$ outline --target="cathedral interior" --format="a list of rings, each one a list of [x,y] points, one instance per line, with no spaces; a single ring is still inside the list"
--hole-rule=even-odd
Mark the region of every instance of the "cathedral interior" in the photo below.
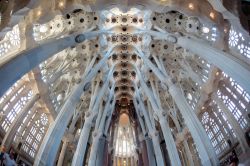
[[[31,166],[84,166],[207,166],[250,165],[250,0],[245,0],[0,0],[0,143],[7,153],[13,153],[17,164]]]

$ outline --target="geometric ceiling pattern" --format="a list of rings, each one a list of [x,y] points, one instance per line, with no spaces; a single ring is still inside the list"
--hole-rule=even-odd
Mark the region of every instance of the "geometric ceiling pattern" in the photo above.
[[[80,1],[54,0],[50,2],[23,0],[19,2],[14,1],[0,1],[0,137],[1,145],[5,147],[9,154],[14,154],[16,162],[28,165],[130,165],[226,165],[234,162],[243,164],[248,162],[250,136],[250,40],[240,7],[245,3],[230,3],[213,0],[174,1],[170,0],[102,1]]]

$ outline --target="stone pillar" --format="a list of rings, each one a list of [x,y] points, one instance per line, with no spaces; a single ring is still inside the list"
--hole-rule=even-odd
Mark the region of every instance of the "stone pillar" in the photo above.
[[[187,102],[185,98],[181,89],[171,82],[170,76],[166,73],[164,73],[157,68],[148,60],[142,52],[138,52],[144,61],[153,71],[158,78],[164,85],[169,87],[169,92],[173,98],[183,117],[186,123],[195,142],[199,152],[202,162],[203,165],[218,165],[219,163],[218,157],[216,155],[212,145],[207,135],[198,118]],[[155,102],[152,93],[146,85],[140,73],[139,69],[136,66],[135,68],[138,76],[141,81],[141,85],[145,91],[145,92],[149,98],[153,108],[156,110],[162,110]],[[172,152],[171,148],[166,150]],[[163,116],[159,114],[158,114],[159,118]],[[169,139],[164,136],[164,140]],[[172,161],[175,161],[173,160],[169,159]]]
[[[197,148],[194,148],[193,143],[192,145],[193,141],[192,139],[187,139],[187,142],[189,149],[191,152],[190,154],[192,155],[192,160],[193,158],[194,165],[201,165],[201,161],[199,155],[197,151]]]
[[[20,112],[12,123],[10,127],[4,137],[2,143],[6,148],[8,150],[10,147],[18,128],[19,128],[20,124],[27,115],[29,111],[39,99],[40,97],[40,95],[38,94],[34,94],[36,95],[33,95],[29,102],[28,102]]]
[[[193,39],[185,37],[178,37],[178,39],[177,44],[190,51],[200,56],[205,59],[210,63],[211,63],[219,68],[226,73],[240,84],[246,91],[250,93],[250,88],[249,84],[250,80],[250,69],[246,64],[238,59],[232,55],[222,51],[209,45],[207,42],[193,38]]]
[[[136,125],[135,130],[135,135],[139,136],[137,138],[136,136],[136,140],[137,148],[136,150],[138,151],[138,166],[143,166],[143,160],[141,150],[139,137],[141,135],[139,135],[139,131],[140,129],[138,125]]]
[[[164,165],[163,159],[162,152],[160,148],[159,140],[157,131],[156,131],[155,127],[152,126],[150,121],[152,120],[150,118],[149,120],[148,114],[147,114],[144,106],[140,98],[138,98],[139,102],[139,106],[137,103],[136,99],[133,100],[134,104],[138,118],[140,125],[145,136],[146,134],[146,133],[145,129],[144,124],[140,116],[141,116],[138,109],[140,109],[142,113],[145,120],[146,125],[149,131],[150,136],[152,139],[153,146],[155,159],[156,159],[157,165]],[[136,87],[137,97],[139,97],[138,92]],[[148,155],[150,155],[149,153]],[[150,162],[152,162],[151,160]],[[152,166],[152,163],[151,164]]]
[[[73,87],[72,91],[67,100],[62,107],[55,121],[51,124],[40,148],[36,156],[35,162],[34,165],[52,165],[54,162],[56,155],[58,149],[62,138],[65,131],[70,120],[74,113],[75,112],[71,109],[76,107],[80,100],[80,98],[84,93],[85,86],[91,81],[93,77],[95,77],[98,71],[102,66],[104,62],[103,61],[104,57],[98,64],[87,73],[85,72],[82,77],[83,82]],[[108,74],[111,75],[112,71]],[[110,70],[113,71],[113,69]]]
[[[160,120],[160,124],[163,132],[164,134],[164,138],[166,142],[166,147],[168,151],[171,164],[174,165],[181,165],[181,164],[175,143],[173,138],[167,121],[166,122],[166,118],[163,116],[164,112],[161,106],[162,105],[157,104],[156,100],[160,100],[159,98],[155,98],[152,94],[154,94],[147,86],[144,81],[138,68],[136,68],[137,74],[137,75],[140,80],[141,85],[151,103],[154,110],[155,110],[157,115]],[[136,88],[136,92],[139,93],[138,90],[138,88]]]
[[[86,151],[87,143],[89,139],[89,137],[90,131],[92,127],[92,121],[94,117],[94,116],[89,114],[85,116],[85,118],[84,127],[82,128],[80,137],[77,145],[77,149],[76,149],[72,163],[72,165],[81,165],[78,163],[81,163],[82,165]],[[81,154],[79,153],[82,152]]]
[[[34,165],[41,165],[39,166],[48,165],[53,165],[60,143],[68,124],[70,120],[73,115],[74,111],[72,111],[72,108],[75,108],[78,103],[83,92],[82,89],[83,91],[84,84],[82,83],[75,87],[65,103],[62,107],[54,122],[52,122],[45,136],[37,154],[35,160]]]
[[[235,118],[231,111],[229,110],[222,100],[222,99],[219,98],[215,92],[212,96],[215,101],[221,109],[225,115],[227,117],[228,121],[232,127],[240,144],[241,148],[245,154],[248,150],[249,152],[249,147],[246,141],[244,132],[243,130],[236,119]]]
[[[112,76],[113,72],[113,67],[109,72],[104,84],[103,85],[98,95],[94,98],[93,98],[95,102],[93,104],[93,108],[90,107],[90,109],[86,116],[84,124],[78,143],[76,151],[73,158],[72,165],[77,166],[81,166],[83,163],[83,158],[86,152],[86,145],[88,141],[89,137],[89,134],[92,126],[92,122],[95,116],[96,116],[96,112],[98,111],[98,104],[101,100],[109,85],[109,81]]]
[[[160,39],[166,40],[173,43],[177,43],[177,44],[185,49],[186,49],[195,54],[198,55],[219,68],[226,73],[240,84],[246,91],[250,93],[250,88],[249,84],[250,80],[250,77],[245,77],[250,75],[250,68],[247,64],[230,54],[220,50],[214,47],[210,46],[208,42],[204,40],[198,39],[194,37],[187,37],[177,36],[170,34],[166,32],[165,33],[153,31],[151,30],[147,30],[145,31],[141,31],[141,33],[147,33]],[[152,65],[148,67],[152,68]],[[136,50],[140,53],[141,55],[140,51]]]
[[[73,46],[86,40],[97,36],[104,33],[107,33],[107,31],[97,31],[95,32],[89,32],[75,36],[74,35],[54,40],[50,40],[46,41],[37,47],[34,48],[30,50],[27,50],[17,55],[13,58],[7,61],[0,64],[0,77],[6,79],[0,79],[0,83],[1,87],[0,92],[0,96],[1,96],[18,80],[25,74],[27,73],[42,62],[59,52],[69,47]],[[7,75],[5,74],[8,73]]]
[[[207,135],[198,118],[195,113],[187,102],[183,94],[180,89],[176,87],[177,86],[173,84],[169,87],[169,91],[171,95],[175,101],[180,111],[189,130],[198,149],[201,159],[203,165],[218,165],[219,162],[211,143]]]
[[[144,139],[142,140],[140,140],[140,147],[143,161],[143,165],[145,166],[149,166],[149,161],[147,153],[147,149],[146,144]]]
[[[176,145],[174,140],[168,123],[165,116],[161,116],[159,121],[160,121],[160,123],[162,131],[163,134],[165,139],[165,143],[167,147],[168,153],[170,160],[171,165],[177,165],[175,166],[181,165],[180,158],[179,160],[179,155],[177,150]]]
[[[194,164],[190,149],[189,148],[187,141],[186,141],[184,137],[183,145],[187,156],[188,162],[190,166],[194,166]]]
[[[100,140],[103,136],[105,131],[105,125],[108,126],[110,125],[110,120],[109,122],[110,117],[108,117],[108,120],[106,120],[107,116],[113,116],[112,115],[114,108],[115,100],[112,101],[115,86],[114,82],[112,86],[112,87],[109,93],[109,97],[107,101],[101,117],[100,119],[100,123],[99,124],[95,124],[97,125],[96,127],[97,131],[94,134],[94,136],[91,149],[90,155],[88,163],[89,166],[95,165],[96,159],[98,152],[98,148],[100,145]],[[110,114],[108,115],[109,111],[110,111]],[[112,103],[109,102],[113,101],[112,102]],[[113,110],[111,111],[109,110]],[[100,115],[100,112],[99,113]]]
[[[114,150],[115,152],[114,147],[114,137],[116,128],[115,127],[114,121],[111,121],[111,125],[110,129],[111,131],[111,135],[107,134],[109,138],[108,140],[109,140],[107,143],[109,156],[108,157],[108,163],[109,165],[107,166],[115,165]]]
[[[49,41],[30,50],[25,51],[17,55],[12,59],[7,62],[6,62],[0,66],[0,76],[6,78],[0,80],[1,87],[0,92],[0,96],[1,96],[18,80],[25,74],[31,70],[45,60],[64,49],[73,45],[76,44],[75,40],[73,36],[68,36],[70,37],[61,38],[53,41]],[[5,74],[8,73],[7,75]]]
[[[138,162],[138,166],[144,166],[143,161],[143,159],[142,154],[140,149],[139,151],[139,155],[138,153],[139,157]]]
[[[58,161],[57,166],[62,166],[63,164],[65,154],[68,144],[69,143],[67,139],[64,139],[63,142],[62,148],[60,153]]]
[[[116,166],[117,166],[117,158],[115,156],[113,159],[113,164],[111,165]]]
[[[154,154],[154,150],[152,144],[152,140],[148,137],[145,138],[146,144],[148,157],[149,161],[149,165],[152,166],[156,166],[155,156],[156,157],[158,157]]]
[[[201,158],[202,164],[207,165],[217,165],[219,162],[211,143],[207,135],[198,118],[187,102],[180,89],[178,88],[174,85],[173,85],[169,87],[169,91],[171,95],[175,101],[182,115],[189,130],[198,149]]]
[[[99,162],[97,162],[97,166],[100,165],[102,165],[102,162],[104,166],[110,166],[112,165],[111,160],[111,156],[110,154],[111,152],[109,148],[109,143],[107,139],[105,137],[104,140],[104,149],[102,154],[99,155],[103,155],[103,160]],[[97,157],[98,159],[98,156]]]
[[[116,142],[114,140],[118,139],[117,138],[118,132],[118,125],[116,122],[114,125],[114,134],[112,148],[113,146],[113,155],[114,165],[117,166],[118,160],[118,156],[115,155]]]
[[[104,164],[107,164],[105,163],[107,155],[108,155],[106,143],[107,143],[106,138],[102,136],[99,141],[98,151],[97,152],[96,157],[96,161],[94,165],[92,165],[88,164],[91,166],[101,166],[99,165],[108,166]]]

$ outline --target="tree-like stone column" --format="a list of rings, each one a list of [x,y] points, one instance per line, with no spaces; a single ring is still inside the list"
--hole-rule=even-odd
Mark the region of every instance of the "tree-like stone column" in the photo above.
[[[137,34],[138,33],[145,33],[155,37],[158,39],[166,40],[172,43],[176,44],[193,53],[203,58],[209,62],[210,63],[218,67],[219,68],[235,80],[248,92],[250,93],[250,88],[249,84],[250,80],[250,68],[247,64],[228,53],[218,49],[212,46],[207,42],[205,40],[199,39],[193,36],[191,37],[175,35],[176,34],[171,34],[167,32],[160,32],[149,30],[138,30]]]
[[[67,147],[69,143],[69,140],[66,136],[63,140],[63,142],[59,157],[57,164],[57,166],[62,166],[63,164],[64,159]]]
[[[104,110],[101,110],[102,113],[103,111],[99,125],[97,124],[95,124],[99,126],[97,126],[97,130],[98,131],[94,132],[94,136],[91,148],[90,156],[88,161],[88,165],[90,166],[94,166],[96,165],[96,161],[98,152],[98,148],[100,144],[100,140],[102,137],[105,131],[105,123],[106,117],[107,119],[108,112],[111,108],[112,111],[111,112],[113,112],[114,108],[115,100],[112,101],[112,103],[110,103],[114,95],[114,89],[115,85],[114,83],[109,93],[109,97],[106,103]],[[111,114],[108,115],[111,116],[112,116],[112,113]],[[106,122],[106,123],[110,123],[111,122]],[[101,114],[100,111],[99,114]]]
[[[141,104],[141,100],[137,94],[137,98],[139,102],[138,104],[136,99],[133,100],[133,101],[137,115],[139,121],[140,127],[141,125],[142,132],[144,135],[148,134],[151,136],[145,138],[146,140],[147,148],[148,152],[149,164],[153,166],[157,163],[157,165],[164,165],[164,162],[160,146],[158,135],[154,134],[155,132],[156,134],[156,130],[153,130],[153,127],[152,127],[147,114],[145,108],[143,104]],[[143,116],[145,120],[146,125],[149,133],[146,133],[146,127],[145,127],[141,116]],[[151,140],[152,140],[153,145],[153,149],[151,145]],[[152,153],[152,150],[154,150],[154,153]],[[152,138],[150,141],[150,137]],[[154,158],[155,155],[155,160]],[[138,94],[138,92],[136,93]],[[155,162],[156,159],[156,163]],[[139,113],[140,112],[142,113]],[[141,114],[143,115],[140,115]]]
[[[169,92],[173,98],[183,117],[186,123],[195,142],[199,152],[201,159],[202,163],[205,165],[218,165],[219,161],[216,155],[212,145],[209,139],[206,134],[206,133],[199,120],[195,113],[187,102],[183,92],[181,90],[176,84],[172,83],[172,82],[169,75],[165,72],[160,70],[146,58],[143,52],[137,49],[138,53],[143,60],[146,65],[149,66],[158,78],[164,85],[168,87]],[[143,88],[147,94],[147,95],[151,101],[152,107],[154,103],[155,104],[154,100],[152,96],[152,93],[149,92],[148,87],[144,84],[146,83],[141,82]],[[139,76],[141,81],[143,79],[142,78],[138,69],[136,67],[138,78]],[[157,105],[156,105],[154,109],[157,109]],[[162,87],[165,88],[167,87]]]
[[[72,165],[73,166],[81,166],[83,163],[83,159],[85,155],[86,151],[87,141],[88,143],[90,131],[92,127],[92,122],[95,117],[96,117],[98,110],[98,104],[101,100],[109,85],[109,81],[112,76],[114,67],[111,67],[106,80],[99,93],[98,94],[98,95],[92,97],[92,98],[94,101],[92,105],[90,105],[90,109],[89,110],[86,114],[85,116],[85,120],[78,143],[76,151],[73,158]]]
[[[83,82],[75,86],[72,91],[67,100],[62,107],[56,119],[50,126],[45,136],[37,154],[36,157],[34,165],[53,165],[62,138],[69,122],[74,113],[72,110],[73,107],[74,109],[79,102],[81,96],[84,95],[85,91],[87,90],[86,87],[92,79],[94,77],[95,77],[98,71],[102,66],[103,61],[101,60],[96,66],[89,71],[85,71],[85,72],[82,77]]]
[[[66,37],[54,40],[47,41],[41,45],[38,46],[30,50],[29,50],[22,52],[6,62],[0,62],[0,77],[5,79],[0,79],[0,83],[1,87],[0,92],[0,96],[1,96],[18,80],[25,74],[44,61],[59,52],[69,47],[73,46],[86,40],[97,36],[104,33],[107,33],[107,31],[97,31],[95,32],[88,32],[84,34],[68,36]]]

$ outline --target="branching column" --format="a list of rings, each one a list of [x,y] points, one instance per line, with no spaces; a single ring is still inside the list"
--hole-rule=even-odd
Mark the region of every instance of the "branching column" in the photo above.
[[[204,41],[202,41],[197,39],[193,39],[185,37],[179,37],[177,43],[177,44],[190,51],[200,56],[216,66],[226,73],[239,83],[247,92],[250,92],[250,88],[249,84],[250,80],[250,68],[245,63],[234,57],[234,56],[210,46],[209,44]]]
[[[66,137],[63,141],[62,149],[61,149],[58,161],[57,166],[62,166],[63,164],[65,154],[69,141]]]
[[[201,158],[202,164],[207,165],[217,165],[218,163],[218,159],[215,153],[211,143],[207,135],[198,118],[195,113],[187,102],[183,94],[179,88],[175,85],[174,84],[169,87],[169,91],[171,95],[175,101],[184,119],[186,124],[189,129],[195,143],[198,149]]]
[[[46,42],[41,45],[30,50],[25,51],[17,55],[12,59],[6,62],[1,62],[0,65],[0,77],[6,79],[0,79],[0,83],[1,87],[0,92],[0,96],[1,96],[18,80],[25,74],[38,65],[44,61],[52,56],[68,47],[73,46],[86,40],[87,39],[92,38],[99,35],[103,33],[108,33],[105,31],[98,31],[94,32],[87,32],[87,33],[76,36],[70,36],[51,41],[51,40]]]
[[[136,111],[141,127],[145,130],[142,119],[140,114],[142,114],[145,120],[145,122],[149,131],[150,136],[152,139],[152,141],[155,153],[155,157],[156,159],[157,165],[161,165],[164,164],[163,159],[162,152],[160,146],[158,135],[158,133],[156,131],[155,126],[152,126],[149,118],[145,108],[141,100],[141,98],[139,98],[139,95],[137,95],[139,104],[138,105],[136,100],[134,100],[134,103]],[[146,133],[146,131],[144,131],[144,136]],[[149,156],[149,160],[151,157],[153,156]],[[138,94],[138,91],[135,92]],[[150,162],[152,162],[151,160]],[[136,89],[137,91],[137,88]],[[139,113],[140,112],[142,113]]]
[[[140,81],[142,88],[147,96],[148,96],[149,100],[152,105],[153,108],[157,115],[158,116],[162,131],[163,131],[164,138],[166,142],[166,147],[168,151],[171,164],[174,165],[179,165],[181,164],[175,143],[167,121],[165,116],[164,115],[165,113],[159,103],[160,99],[159,98],[155,98],[155,96],[153,96],[154,92],[153,92],[148,88],[143,79],[141,73],[137,67],[136,68],[136,72]],[[158,104],[157,102],[158,100]]]
[[[71,109],[76,107],[80,100],[80,97],[83,95],[85,87],[92,79],[97,73],[100,68],[101,68],[100,61],[94,68],[87,72],[88,73],[86,77],[85,78],[86,73],[83,76],[82,80],[84,80],[83,82],[78,85],[74,87],[66,102],[65,103],[57,116],[56,120],[52,123],[48,131],[38,152],[34,165],[53,165],[56,155],[58,149],[62,138],[66,128],[74,112],[73,110]]]
[[[142,116],[144,117],[147,128],[149,131],[150,136],[152,139],[153,146],[154,152],[153,154],[151,151],[151,147],[149,143],[149,138],[145,138],[148,143],[147,142],[148,156],[150,165],[155,165],[155,160],[153,157],[155,156],[157,164],[158,165],[164,165],[164,161],[162,155],[162,153],[160,147],[158,135],[156,133],[155,135],[156,131],[151,125],[148,116],[147,116],[145,108],[143,104],[141,104],[141,100],[142,99],[138,98],[139,104],[138,105],[136,99],[133,100],[139,122],[143,133],[145,137],[146,133],[146,129],[144,125],[144,123],[141,117]],[[136,96],[138,97],[138,95]]]
[[[250,67],[245,63],[232,55],[209,45],[209,43],[203,40],[195,38],[196,37],[188,37],[184,36],[184,37],[171,34],[170,34],[166,32],[160,32],[149,30],[145,30],[143,31],[139,31],[139,33],[146,33],[159,39],[166,40],[172,43],[175,43],[180,46],[203,58],[209,62],[216,66],[226,73],[240,84],[246,91],[250,93],[250,88],[249,84],[250,80]]]
[[[141,145],[141,143],[139,139],[140,135],[140,129],[138,125],[136,125],[137,127],[135,129],[135,135],[139,136],[137,138],[136,136],[136,141],[138,153],[138,166],[142,166],[143,164],[143,160],[142,155],[140,143]]]
[[[94,97],[93,108],[90,105],[90,109],[88,113],[86,114],[85,119],[84,126],[83,126],[79,140],[76,151],[73,158],[72,165],[75,166],[81,166],[83,162],[83,158],[85,154],[86,150],[86,146],[89,138],[89,134],[92,126],[92,122],[97,113],[99,103],[101,100],[109,85],[109,81],[113,73],[113,67],[112,67],[109,72],[106,80],[103,86],[98,95]]]
[[[62,140],[62,145],[63,143],[60,153],[59,158],[57,164],[57,166],[62,166],[63,164],[63,163],[65,156],[66,150],[69,143],[72,142],[74,135],[73,137],[73,133],[75,129],[75,125],[80,116],[82,112],[79,112],[76,108],[75,110],[76,113],[75,113],[72,118],[71,123],[68,130],[65,132],[64,137]]]
[[[112,98],[114,94],[114,91],[115,83],[112,87],[112,88],[109,93],[109,97],[106,103],[104,110],[98,113],[100,114],[102,113],[100,124],[95,124],[98,125],[98,128],[96,132],[94,132],[94,136],[91,149],[90,155],[88,163],[89,166],[93,166],[97,164],[95,164],[97,154],[98,152],[98,147],[100,143],[100,140],[102,136],[104,133],[105,121],[107,117],[108,113],[108,111],[113,110],[110,112],[113,112],[114,108],[115,100],[112,101]],[[108,115],[111,116],[112,114],[112,113]],[[105,122],[108,123],[110,122]],[[111,102],[113,103],[110,103]]]
[[[137,49],[138,52],[140,56],[144,61],[152,70],[158,78],[166,86],[168,86],[168,90],[178,107],[186,123],[195,142],[197,147],[203,164],[208,165],[218,165],[219,162],[211,143],[205,131],[196,115],[187,102],[181,89],[174,84],[172,82],[169,75],[165,72],[160,70],[146,58],[143,52]],[[142,83],[143,87],[143,89],[146,89],[145,91],[150,98],[152,95],[147,89],[148,89],[146,85]],[[139,70],[137,68],[137,74],[140,76]],[[151,102],[152,105],[155,102]]]

